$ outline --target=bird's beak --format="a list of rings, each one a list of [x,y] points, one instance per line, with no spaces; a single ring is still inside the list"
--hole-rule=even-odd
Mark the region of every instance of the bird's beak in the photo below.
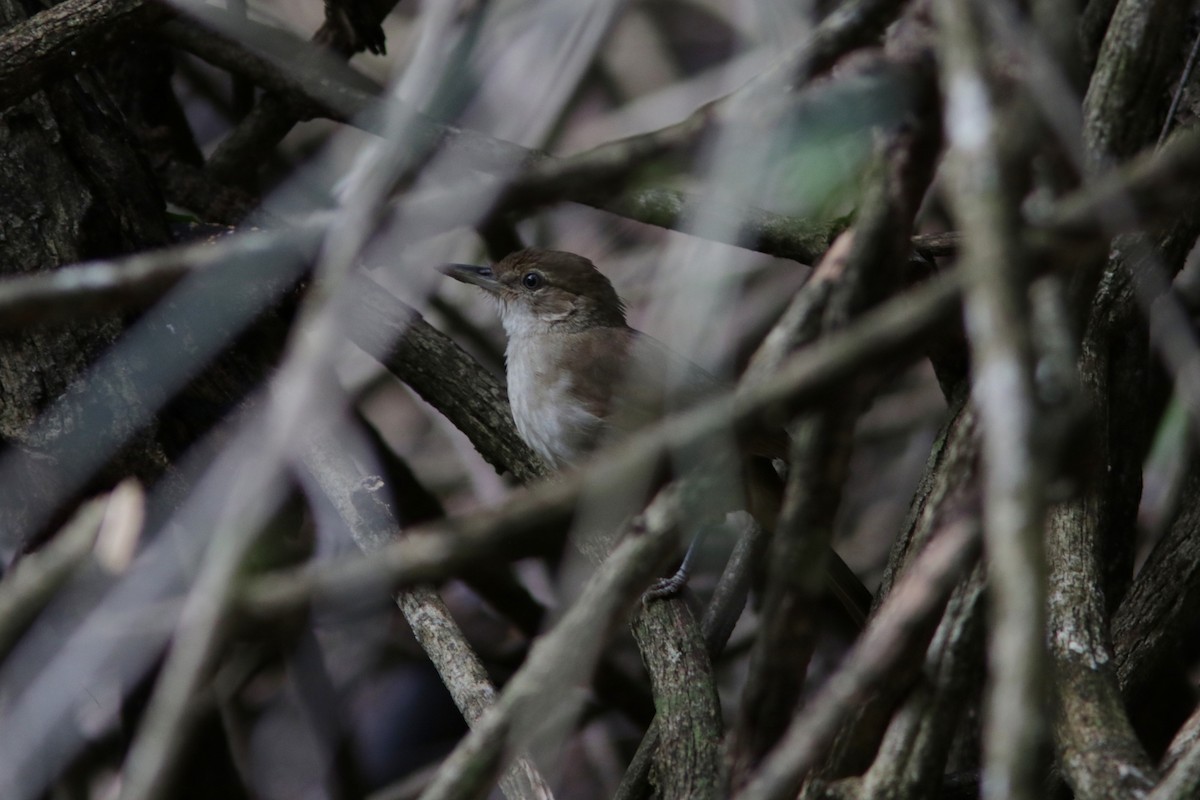
[[[495,279],[492,267],[453,263],[440,265],[438,269],[444,274],[461,282],[478,286],[492,293],[498,293],[502,288],[500,283]]]

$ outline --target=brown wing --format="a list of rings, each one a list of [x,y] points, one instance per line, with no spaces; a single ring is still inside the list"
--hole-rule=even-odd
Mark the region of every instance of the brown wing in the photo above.
[[[668,412],[686,408],[721,390],[725,385],[711,374],[674,352],[654,338],[630,329],[593,329],[581,334],[572,346],[572,352],[592,364],[591,377],[598,379],[586,382],[588,391],[578,396],[598,416],[607,421],[605,435],[623,435],[653,422]],[[788,439],[782,430],[755,433],[746,443],[746,450],[754,456],[747,465],[748,510],[770,531],[775,527],[782,501],[783,483],[767,459],[788,457]],[[870,606],[871,596],[837,554],[831,551],[826,577],[827,588],[841,603],[860,629]]]
[[[571,360],[570,371],[584,376],[572,382],[571,393],[574,399],[596,416],[606,421],[607,434],[626,434],[657,421],[670,411],[687,407],[720,389],[720,381],[653,338],[628,328],[592,328],[565,336],[558,357]]]
[[[653,423],[669,413],[688,408],[729,386],[654,338],[630,328],[594,328],[570,335],[569,351],[578,364],[587,364],[589,379],[572,387],[572,393],[597,416],[606,421],[606,429],[598,440],[613,435],[624,435]],[[787,458],[787,440],[782,431],[764,432],[750,436],[746,449],[752,454],[772,458]]]
[[[693,406],[700,401],[731,387],[698,366],[674,352],[653,337],[641,334],[635,339],[634,350],[642,355],[637,363],[650,366],[647,373],[632,376],[649,384],[656,373],[665,377],[668,389],[659,397],[642,398],[648,404],[659,403],[660,410],[675,411]],[[785,433],[781,430],[753,432],[743,443],[745,451],[753,455],[787,460],[788,455],[788,441]]]

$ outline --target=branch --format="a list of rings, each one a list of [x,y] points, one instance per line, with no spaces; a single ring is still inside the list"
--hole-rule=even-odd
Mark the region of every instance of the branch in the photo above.
[[[895,713],[879,746],[876,758],[862,778],[857,800],[882,800],[886,798],[936,796],[944,777],[948,757],[957,740],[962,724],[983,681],[981,650],[985,632],[984,617],[985,584],[983,567],[977,567],[952,595],[943,618],[929,647],[922,665],[923,680],[918,681]]]
[[[0,113],[37,91],[55,79],[72,74],[104,54],[113,43],[123,40],[135,31],[167,17],[172,12],[146,0],[66,0],[0,33]]]
[[[974,407],[968,401],[964,390],[932,446],[926,468],[895,542],[875,600],[876,610],[891,593],[897,581],[938,532],[952,520],[965,515],[977,517],[979,504],[977,472],[979,441]],[[868,758],[878,750],[897,706],[903,701],[910,686],[919,679],[920,662],[914,660],[906,663],[893,673],[892,678],[852,710],[823,766],[806,781],[810,785],[864,772],[871,764]]]
[[[1147,432],[1141,421],[1146,417],[1146,386],[1134,377],[1148,367],[1148,354],[1129,271],[1148,272],[1151,280],[1163,281],[1150,245],[1139,239],[1118,243],[1111,255],[1073,277],[1085,288],[1099,282],[1101,289],[1079,298],[1090,305],[1080,367],[1092,418],[1103,424],[1090,442],[1082,493],[1052,510],[1047,548],[1052,570],[1050,609],[1053,634],[1050,639],[1058,698],[1055,708],[1056,743],[1064,774],[1075,793],[1081,799],[1139,797],[1152,787],[1157,773],[1131,724],[1119,688],[1108,635],[1110,604],[1114,604],[1132,568],[1126,534],[1136,515]],[[1121,0],[1114,14],[1084,104],[1084,139],[1092,171],[1155,141],[1159,93],[1144,90],[1165,80],[1167,61],[1179,55],[1169,41],[1182,35],[1181,8],[1155,0]],[[1171,160],[1183,155],[1183,171],[1188,169],[1189,136],[1177,136]],[[1110,205],[1105,212],[1123,221],[1130,213]]]
[[[747,515],[747,523],[739,536],[701,622],[706,651],[710,659],[714,660],[724,648],[733,629],[742,612],[749,593],[752,575],[764,557],[767,538],[765,531]],[[612,800],[640,800],[650,795],[649,777],[653,760],[660,741],[659,722],[655,719],[648,728]]]
[[[498,470],[509,470],[524,483],[549,475],[548,468],[517,434],[508,405],[507,392],[503,382],[483,369],[449,338],[429,325],[417,312],[400,301],[364,274],[359,274],[348,288],[349,295],[345,300],[347,332],[353,342],[378,360],[465,433],[482,456]]]
[[[880,384],[880,378],[860,378],[835,403],[791,422],[793,440],[786,492],[770,546],[761,624],[752,653],[732,749],[733,786],[737,786],[784,730],[796,707],[821,622],[818,608],[825,591],[828,552],[849,466],[853,426]],[[756,354],[744,383],[772,369],[785,354],[818,335],[829,335],[884,298],[901,282],[893,265],[906,261],[915,214],[933,173],[940,140],[938,120],[925,117],[910,128],[883,139],[855,227],[827,252],[825,259]],[[932,75],[926,70],[925,97],[934,97]],[[933,103],[922,103],[933,116]]]
[[[414,147],[419,150],[436,147],[452,153],[464,165],[477,170],[509,172],[548,158],[547,154],[436,120],[382,93],[384,89],[328,52],[285,31],[231,18],[228,13],[210,6],[190,7],[188,12],[213,28],[209,30],[188,22],[170,21],[161,26],[160,32],[169,42],[221,68],[250,80],[263,89],[300,102],[309,108],[309,113],[347,123],[381,136],[384,132],[383,121],[403,111],[413,126]],[[221,32],[230,28],[252,30],[254,43],[260,54]]]
[[[208,541],[199,551],[198,574],[186,593],[185,601],[176,621],[173,639],[124,763],[120,791],[120,800],[153,800],[165,794],[173,767],[182,753],[194,720],[189,712],[225,640],[229,627],[238,574],[275,507],[273,502],[257,502],[279,490],[280,478],[278,470],[267,468],[233,486],[234,464],[244,463],[248,453],[262,445],[261,436],[245,436],[221,456],[226,469],[221,475],[229,493],[224,499],[241,513],[215,520],[215,529],[188,532],[198,537],[207,534]]]
[[[942,83],[947,93],[946,113],[953,208],[966,242],[960,261],[966,287],[964,315],[972,356],[972,399],[977,409],[982,442],[984,525],[992,618],[988,649],[989,678],[985,690],[983,729],[983,797],[987,800],[1037,797],[1040,793],[1036,755],[1045,735],[1044,688],[1048,665],[1045,640],[1046,567],[1043,546],[1045,507],[1043,479],[1035,443],[1037,411],[1027,297],[1028,285],[1016,225],[1017,197],[1012,190],[1013,159],[1005,160],[1001,145],[1003,119],[993,101],[995,78],[988,73],[987,36],[976,9],[952,0],[941,0],[934,8],[941,31]]]
[[[1200,740],[1200,706],[1198,706],[1179,729],[1169,745],[1159,765],[1160,769],[1168,773],[1174,770],[1181,760],[1194,753],[1197,744]]]
[[[37,551],[26,556],[0,581],[0,660],[6,655],[30,623],[66,581],[81,567],[93,550],[111,495],[105,495],[82,504],[65,526]]]
[[[177,284],[191,275],[217,271],[237,276],[250,285],[274,278],[283,269],[296,269],[293,261],[283,266],[271,256],[287,249],[294,249],[302,262],[308,262],[319,240],[318,218],[314,224],[293,229],[264,232],[249,232],[200,243],[189,243],[119,258],[98,260],[0,281],[0,332],[21,332],[35,324],[58,323],[111,312],[144,308],[158,300]]]
[[[426,652],[458,708],[470,725],[475,726],[495,700],[496,692],[482,662],[472,649],[437,592],[429,584],[419,584],[398,592],[396,602],[422,648]],[[398,523],[380,492],[387,486],[380,476],[365,475],[335,435],[325,434],[313,438],[307,445],[304,459],[306,468],[337,511],[361,551],[368,556],[377,553],[393,541],[402,541]],[[508,800],[552,797],[549,788],[529,759],[520,756],[500,781]]]
[[[663,800],[685,800],[689,798],[717,796],[720,786],[722,761],[720,744],[722,724],[715,677],[700,629],[683,599],[675,597],[647,602],[632,620],[633,633],[651,681],[657,713],[653,721],[657,742],[653,755],[656,795]]]
[[[1173,657],[1185,627],[1200,614],[1200,521],[1200,477],[1193,472],[1184,491],[1183,503],[1174,522],[1154,547],[1112,620],[1113,654],[1122,691],[1127,698],[1138,698],[1165,659]]]
[[[1167,73],[1176,69],[1185,32],[1186,8],[1170,0],[1123,0],[1118,3],[1107,28],[1096,65],[1083,102],[1083,137],[1089,163],[1093,173],[1099,165],[1129,157],[1155,140],[1166,107],[1165,94],[1159,91],[1147,91],[1147,86],[1164,86]]]
[[[1196,797],[1200,789],[1200,748],[1194,741],[1186,752],[1175,764],[1154,789],[1146,796],[1146,800],[1185,800]]]
[[[794,797],[801,780],[827,754],[837,730],[855,708],[881,684],[890,680],[893,668],[923,652],[935,630],[945,603],[964,572],[977,557],[980,533],[975,522],[959,520],[943,529],[907,571],[839,668],[795,720],[745,790],[737,795],[737,800],[782,800]]]
[[[271,266],[260,256],[285,244],[310,253],[330,215],[316,215],[305,224],[285,230],[241,233],[236,237],[205,245],[188,244],[123,258],[88,262],[49,272],[0,280],[0,330],[21,328],[36,322],[60,321],[111,310],[137,309],[153,301],[192,271],[208,268],[232,257],[244,257],[250,270]],[[1180,203],[1190,200],[1195,183],[1200,181],[1200,129],[1179,132],[1159,152],[1147,151],[1097,181],[1092,187],[1061,198],[1049,211],[1030,220],[1029,247],[1040,252],[1070,251],[1081,243],[1103,243],[1102,235],[1134,230],[1162,221],[1180,210]],[[823,253],[836,226],[815,227],[803,220],[763,212],[749,215],[763,224],[748,231],[744,247],[756,240],[763,252],[803,260]],[[628,196],[646,202],[647,216],[672,225],[686,202],[685,195],[665,190],[644,190]],[[961,233],[914,236],[913,248],[931,255],[952,255],[961,245]],[[430,198],[416,197],[410,203],[416,209]],[[446,229],[443,218],[437,231]]]
[[[523,665],[508,683],[496,703],[449,756],[421,800],[463,800],[481,795],[503,763],[506,752],[523,747],[548,721],[570,713],[570,701],[576,687],[590,675],[605,643],[644,589],[659,574],[678,547],[679,497],[670,487],[659,494],[642,515],[626,526],[626,535],[592,577],[579,598],[556,625],[536,642]]]
[[[1149,148],[1095,179],[1089,186],[1059,200],[1045,214],[1032,216],[1031,242],[1038,247],[1062,247],[1075,244],[1106,245],[1107,237],[1169,220],[1194,199],[1195,186],[1200,177],[1200,129],[1190,127],[1175,134],[1160,149]]]

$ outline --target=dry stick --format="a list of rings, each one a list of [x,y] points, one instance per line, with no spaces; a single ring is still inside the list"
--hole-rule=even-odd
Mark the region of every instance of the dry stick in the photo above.
[[[790,465],[783,504],[773,528],[763,568],[768,579],[760,624],[750,655],[747,675],[728,745],[732,786],[743,786],[748,774],[783,733],[795,710],[818,628],[817,606],[825,590],[823,581],[832,530],[829,522],[837,505],[843,474],[848,465],[846,438],[823,434],[842,429],[853,420],[821,408],[802,417],[802,425],[791,425]],[[864,264],[849,265],[858,233],[850,231],[840,235],[755,354],[740,384],[747,387],[771,372],[792,353],[816,340],[822,332],[824,318],[834,298],[843,294],[848,272],[853,280],[862,280]],[[798,513],[811,516],[801,525]]]
[[[893,667],[926,647],[948,598],[959,579],[978,554],[979,530],[974,522],[962,521],[949,524],[934,538],[904,575],[837,670],[793,723],[747,787],[735,797],[739,800],[782,800],[794,797],[802,777],[824,757],[839,726],[879,684],[888,680]]]
[[[875,600],[876,608],[889,596],[896,582],[951,514],[969,513],[978,516],[977,464],[979,448],[974,406],[970,405],[965,388],[951,405],[949,416],[932,445],[925,470],[893,548]],[[894,671],[889,681],[874,692],[853,710],[843,726],[829,755],[820,768],[807,778],[804,797],[820,796],[824,784],[848,775],[859,775],[869,768],[890,723],[894,710],[919,676],[920,664],[911,660]]]
[[[555,627],[538,639],[521,668],[510,680],[497,701],[444,762],[435,781],[422,796],[423,800],[463,800],[481,795],[503,763],[506,752],[521,748],[546,720],[568,713],[572,698],[579,698],[576,688],[589,677],[608,638],[649,583],[659,575],[678,545],[677,526],[681,502],[675,487],[665,488],[639,517],[626,526],[627,534],[593,575],[581,595]]]
[[[110,45],[128,36],[132,31],[164,18],[171,13],[166,8],[141,0],[67,0],[38,13],[0,33],[0,112],[40,89],[56,78],[71,74],[104,54]]]
[[[397,114],[402,103],[382,93],[382,88],[343,62],[312,43],[276,29],[256,30],[254,38],[261,48],[253,50],[222,34],[180,21],[171,21],[161,26],[161,33],[169,42],[220,68],[245,77],[264,89],[284,96],[300,98],[318,115],[349,124],[378,135],[383,135],[382,120]],[[404,111],[411,115],[419,147],[443,147],[454,154],[463,165],[476,169],[509,172],[523,169],[550,156],[544,153],[432,119],[413,108]],[[199,15],[202,20],[220,21],[227,13],[211,7],[206,7]]]
[[[276,231],[249,231],[208,243],[189,243],[112,259],[103,259],[0,281],[0,337],[6,332],[21,332],[32,324],[55,323],[117,311],[143,308],[151,305],[186,277],[208,271],[229,270],[231,274],[241,274],[248,284],[266,281],[282,269],[271,256],[281,251],[293,249],[305,261],[309,260],[318,240],[317,226],[328,218],[322,214],[310,226]]]
[[[931,447],[925,468],[889,557],[877,593],[876,605],[889,594],[897,578],[937,529],[940,517],[949,509],[978,506],[977,471],[979,443],[976,409],[971,403],[966,386],[949,403],[948,414]]]
[[[1113,560],[1107,536],[1120,540],[1134,518],[1140,486],[1141,450],[1136,425],[1124,424],[1124,420],[1145,420],[1145,412],[1129,404],[1131,394],[1136,403],[1144,398],[1145,387],[1139,381],[1122,388],[1118,381],[1131,379],[1112,370],[1114,362],[1128,367],[1133,359],[1146,360],[1145,344],[1128,330],[1136,322],[1136,305],[1131,292],[1107,291],[1125,282],[1117,279],[1096,295],[1083,345],[1080,369],[1090,411],[1101,432],[1091,444],[1080,493],[1051,509],[1045,546],[1051,565],[1049,608],[1053,634],[1049,640],[1057,694],[1054,713],[1056,747],[1064,776],[1080,800],[1143,796],[1156,781],[1156,772],[1128,717],[1110,644],[1106,588]]]
[[[478,364],[447,337],[425,322],[415,310],[411,309],[365,275],[359,275],[349,290],[348,307],[352,309],[346,320],[348,336],[356,345],[378,360],[444,415],[471,439],[473,445],[498,471],[507,469],[525,483],[550,475],[543,460],[534,453],[517,434],[508,405],[506,388],[501,380],[479,368]]]
[[[216,178],[236,181],[248,171],[252,174],[264,155],[268,154],[298,122],[312,115],[313,107],[305,97],[291,93],[267,92],[238,126],[216,149],[206,165],[206,170]],[[333,50],[341,59],[348,60],[354,48],[341,46],[336,40],[341,38],[337,26],[326,25],[313,36],[314,41],[331,44]],[[204,14],[202,4],[196,3],[196,13]]]
[[[960,726],[983,679],[980,652],[984,634],[983,614],[985,590],[984,569],[978,566],[954,592],[921,666],[925,678],[917,683],[894,714],[870,767],[862,777],[856,800],[888,800],[895,798],[936,796],[946,770],[947,757],[961,730]]]
[[[397,592],[396,602],[421,646],[428,656],[468,724],[475,726],[495,699],[496,692],[479,657],[475,654],[435,589],[426,583]],[[311,439],[305,449],[305,466],[331,502],[362,552],[369,556],[383,549],[389,542],[401,540],[399,526],[384,497],[386,484],[380,476],[365,474],[334,435],[326,433]],[[505,796],[511,800],[518,798],[552,798],[549,788],[528,759],[519,756],[500,781]]]
[[[6,655],[30,622],[50,600],[56,592],[86,560],[92,549],[103,520],[108,500],[108,495],[88,501],[81,505],[62,529],[54,535],[47,544],[22,559],[0,582],[0,661]]]
[[[213,466],[217,471],[225,464],[224,479],[235,473],[251,473],[228,488],[227,504],[215,523],[199,566],[199,573],[187,594],[168,653],[124,763],[119,800],[153,800],[165,794],[173,766],[184,749],[189,727],[189,711],[194,697],[198,695],[223,642],[229,624],[237,574],[273,508],[257,500],[278,490],[278,474],[273,470],[235,470],[228,467],[241,464],[260,446],[259,437],[243,437]]]
[[[1043,693],[1048,664],[1045,646],[1046,569],[1043,542],[1045,502],[1035,439],[1036,403],[1025,277],[1019,269],[1024,262],[1015,227],[1016,200],[1005,193],[1005,166],[999,149],[1001,134],[987,71],[986,34],[971,7],[951,0],[941,0],[935,8],[941,32],[943,83],[947,92],[946,119],[953,205],[966,241],[960,261],[964,270],[966,327],[973,357],[973,399],[978,409],[982,437],[984,512],[988,586],[993,605],[988,650],[989,677],[984,704],[982,796],[987,800],[1040,797],[1037,754],[1045,733]]]
[[[1150,793],[1143,796],[1148,800],[1188,800],[1197,796],[1200,791],[1200,747],[1194,741],[1188,750]]]
[[[1167,749],[1159,765],[1159,769],[1165,773],[1172,771],[1182,759],[1186,757],[1196,749],[1197,743],[1200,743],[1200,706],[1197,706],[1186,722],[1180,727]]]
[[[1111,18],[1083,103],[1083,136],[1090,172],[1096,172],[1096,167],[1129,157],[1142,148],[1153,145],[1160,131],[1162,100],[1168,73],[1173,71],[1184,40],[1188,9],[1170,0],[1120,0]]]
[[[1179,78],[1176,90],[1172,96],[1172,100],[1157,141],[1157,147],[1162,147],[1169,134],[1185,89],[1189,83],[1193,72],[1200,56],[1200,32],[1194,39],[1184,68]]]
[[[323,116],[332,120],[353,124],[355,116],[387,101],[380,97],[381,86],[321,48],[285,30],[273,28],[248,20],[233,21],[230,13],[212,6],[191,11],[196,20],[171,20],[160,25],[157,32],[168,43],[228,72],[251,81],[263,90],[300,95]],[[225,35],[221,30],[228,27],[243,31],[255,44],[253,49]],[[361,128],[379,135],[379,114],[371,114]],[[215,26],[210,28],[195,21]]]
[[[1044,215],[1036,215],[1031,218],[1033,244],[1049,244],[1043,237],[1081,244],[1098,240],[1104,245],[1111,235],[1137,230],[1152,220],[1163,221],[1179,211],[1181,204],[1192,200],[1197,174],[1200,170],[1200,129],[1192,128],[1176,133],[1161,149],[1146,148],[1117,168],[1099,176],[1085,189],[1074,192],[1053,205]],[[1170,180],[1171,175],[1188,176],[1183,181]]]

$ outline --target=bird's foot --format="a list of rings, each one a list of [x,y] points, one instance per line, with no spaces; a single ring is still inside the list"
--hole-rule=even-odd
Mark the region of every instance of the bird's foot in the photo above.
[[[672,576],[659,579],[642,594],[642,604],[647,605],[654,600],[668,599],[677,595],[684,589],[690,576],[690,560],[685,557],[684,561]]]
[[[679,594],[687,584],[691,571],[702,541],[707,531],[702,527],[690,544],[678,569],[671,576],[659,579],[642,595],[643,606],[654,600],[671,598]]]

